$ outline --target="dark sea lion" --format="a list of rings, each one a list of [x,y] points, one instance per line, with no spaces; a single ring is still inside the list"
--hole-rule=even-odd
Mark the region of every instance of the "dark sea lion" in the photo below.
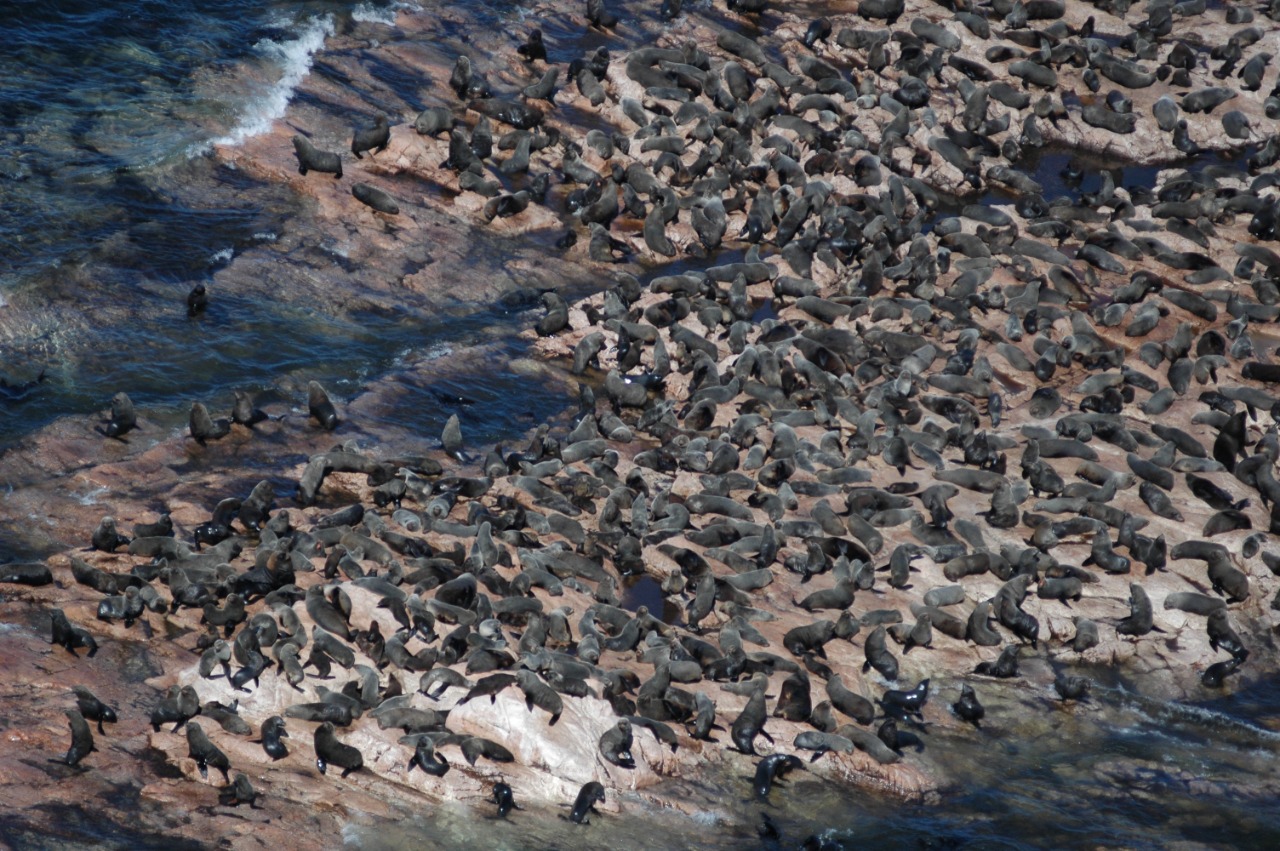
[[[609,763],[623,768],[632,769],[636,767],[631,751],[633,740],[632,728],[630,722],[625,719],[621,719],[601,736],[599,743],[599,751]]]
[[[51,643],[62,647],[74,655],[78,655],[75,650],[82,647],[88,649],[87,657],[93,657],[98,649],[97,642],[89,632],[81,627],[71,624],[63,611],[57,607],[50,611],[51,617],[52,634]]]
[[[1010,644],[1005,646],[1000,655],[994,663],[988,662],[981,662],[974,669],[974,673],[1003,678],[1010,678],[1018,676],[1018,659],[1019,645]]]
[[[1054,689],[1063,701],[1078,701],[1086,698],[1092,686],[1092,681],[1085,677],[1059,674],[1056,678],[1054,684]]]
[[[960,697],[951,705],[955,714],[963,720],[973,724],[976,728],[980,728],[980,722],[985,714],[985,709],[979,701],[973,688],[967,683],[962,683]]]
[[[326,390],[317,381],[309,381],[308,386],[308,403],[309,413],[320,425],[325,431],[332,431],[337,427],[339,420],[335,407]]]
[[[753,691],[745,707],[731,726],[731,737],[739,752],[750,755],[755,755],[754,742],[757,735],[764,735],[772,742],[771,738],[763,729],[767,716],[765,700],[766,685],[758,685]]]
[[[921,717],[921,711],[928,698],[930,680],[926,678],[911,690],[887,690],[882,697],[879,702],[886,714],[892,717],[904,718],[908,716]]]
[[[260,809],[256,802],[259,795],[246,775],[242,773],[238,773],[232,782],[227,786],[219,789],[219,805],[234,807],[248,803],[251,809]]]
[[[149,722],[155,732],[159,732],[162,724],[174,722],[173,732],[177,731],[192,718],[196,717],[202,710],[198,695],[192,686],[172,686],[150,715]]]
[[[870,700],[848,689],[843,683],[840,677],[836,675],[828,680],[826,692],[832,706],[843,714],[862,724],[869,724],[874,719],[875,709]]]
[[[209,767],[217,768],[222,774],[226,783],[230,783],[229,770],[230,766],[229,761],[225,753],[210,741],[200,725],[194,721],[187,723],[187,736],[189,757],[195,760],[202,777],[207,777]]]
[[[605,791],[603,785],[596,781],[590,781],[582,786],[574,802],[568,819],[575,824],[589,824],[589,814],[594,811],[595,803],[603,803],[605,799]]]
[[[94,550],[110,553],[114,552],[122,546],[126,546],[130,543],[130,539],[122,535],[117,531],[115,518],[110,516],[104,516],[95,530],[91,538],[91,545]]]
[[[92,752],[96,750],[91,731],[88,724],[79,711],[73,710],[65,710],[65,714],[68,719],[72,739],[70,747],[61,761],[70,766],[75,766]]]
[[[260,729],[260,741],[266,754],[273,760],[279,760],[288,755],[288,750],[282,739],[288,737],[284,719],[278,715],[273,715],[262,722]]]
[[[124,435],[136,427],[137,422],[133,404],[128,395],[123,392],[119,392],[112,397],[110,418],[101,432],[111,438],[122,439]]]
[[[359,750],[338,740],[333,723],[326,721],[317,728],[314,735],[314,748],[316,756],[316,766],[321,774],[325,774],[330,764],[343,769],[340,776],[344,778],[354,771],[363,769],[363,758]]]
[[[525,695],[527,708],[531,711],[535,705],[549,713],[548,726],[554,726],[558,720],[563,710],[563,701],[559,694],[533,671],[525,670],[519,670],[516,675],[517,683]]]
[[[465,758],[472,767],[481,756],[496,762],[506,763],[513,762],[515,757],[508,749],[498,743],[491,740],[476,736],[469,736],[459,744]]]
[[[753,782],[753,790],[757,798],[766,800],[774,783],[781,783],[789,772],[796,769],[803,769],[804,764],[799,757],[789,754],[771,754],[763,759],[757,766]]]
[[[515,803],[512,787],[504,782],[499,781],[494,784],[492,791],[492,800],[497,804],[498,808],[497,814],[499,818],[505,818],[512,809],[523,809]]]
[[[409,762],[406,770],[411,772],[413,768],[418,767],[430,776],[442,777],[451,769],[447,760],[435,751],[435,744],[430,737],[424,735],[419,738],[415,747],[415,751]]]
[[[99,700],[89,689],[83,686],[76,686],[72,688],[77,698],[77,709],[85,719],[96,721],[100,733],[104,733],[103,723],[117,723],[118,719],[115,709]]]
[[[390,135],[390,127],[386,115],[378,115],[373,127],[354,130],[351,146],[351,152],[358,159],[362,159],[362,152],[371,151],[378,153],[385,151],[389,143]]]
[[[357,183],[352,186],[352,195],[363,204],[379,212],[391,215],[398,215],[400,210],[398,205],[390,194],[378,188],[365,183]]]
[[[299,166],[298,173],[305,176],[311,170],[323,173],[332,173],[336,179],[342,178],[342,167],[340,155],[334,152],[323,151],[315,147],[312,142],[302,135],[295,135],[292,140]]]
[[[207,287],[202,283],[197,283],[188,293],[186,301],[188,317],[193,318],[201,314],[207,309],[208,303]]]
[[[204,404],[200,402],[196,402],[192,405],[189,417],[189,431],[191,436],[201,446],[205,445],[207,440],[217,440],[229,434],[231,424],[228,418],[213,419]]]

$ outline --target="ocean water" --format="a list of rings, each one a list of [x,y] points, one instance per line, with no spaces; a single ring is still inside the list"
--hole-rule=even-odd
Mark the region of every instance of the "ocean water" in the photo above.
[[[464,384],[406,388],[404,411],[388,413],[389,425],[406,426],[419,416],[424,434],[437,435],[451,400],[466,392],[465,425],[478,442],[509,439],[571,404],[509,368],[523,349],[507,338],[514,311],[482,305],[466,317],[344,315],[261,301],[217,301],[194,323],[185,316],[185,294],[249,249],[279,241],[300,202],[286,191],[222,168],[206,153],[212,143],[236,144],[279,119],[328,37],[351,26],[387,27],[416,4],[375,0],[164,0],[11,0],[6,5],[6,45],[0,53],[0,371],[10,390],[0,393],[0,462],[11,443],[56,418],[97,412],[122,388],[151,416],[180,424],[193,397],[229,404],[231,389],[244,388],[281,399],[313,377],[350,396],[366,383],[479,340],[489,345],[493,361]],[[694,818],[623,802],[623,812],[584,829],[561,822],[552,811],[518,814],[508,824],[485,820],[490,804],[444,804],[433,818],[397,826],[354,822],[346,838],[350,847],[603,847],[622,830],[648,838],[648,847],[798,847],[808,839],[834,847],[1141,847],[1280,847],[1280,811],[1274,765],[1280,691],[1265,682],[1194,708],[1144,699],[1112,680],[1086,708],[1067,712],[1043,699],[1043,736],[1028,738],[991,723],[985,732],[928,740],[967,781],[932,805],[907,804],[804,777],[775,792],[769,805],[746,804],[747,782],[736,774],[687,793],[705,810]],[[461,16],[440,38],[460,39],[468,26],[510,25],[522,18],[518,2],[444,4]],[[576,55],[602,39],[552,22],[547,39]],[[726,23],[722,12],[701,1],[685,5]],[[764,812],[776,823],[780,839],[760,835]],[[651,589],[637,586],[629,603],[651,602]],[[1066,164],[1051,153],[1042,162],[1055,172]],[[1125,178],[1149,180],[1139,168]]]

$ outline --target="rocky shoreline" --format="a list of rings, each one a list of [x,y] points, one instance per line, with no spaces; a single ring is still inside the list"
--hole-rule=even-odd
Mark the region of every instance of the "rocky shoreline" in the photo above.
[[[202,445],[183,434],[109,441],[83,421],[59,421],[7,453],[6,523],[35,527],[54,584],[4,587],[10,726],[0,757],[9,805],[39,832],[84,800],[127,798],[149,830],[204,845],[215,832],[237,847],[306,837],[330,842],[352,816],[398,818],[432,800],[484,799],[501,779],[522,803],[552,811],[594,780],[606,788],[601,819],[628,807],[691,809],[674,784],[711,775],[752,776],[763,754],[796,753],[815,777],[928,803],[959,781],[937,751],[958,736],[1021,736],[1025,712],[1090,711],[1059,696],[1073,674],[1111,668],[1147,697],[1192,701],[1275,672],[1272,533],[1277,443],[1273,381],[1280,258],[1271,250],[1277,201],[1269,63],[1260,85],[1185,121],[1200,150],[1240,150],[1222,130],[1222,112],[1238,109],[1256,130],[1250,169],[1165,170],[1152,188],[1102,186],[1058,203],[1016,165],[1030,147],[1056,145],[1150,165],[1186,157],[1151,111],[1160,96],[1217,87],[1220,63],[1249,64],[1279,27],[1267,16],[1227,23],[1243,6],[1191,14],[1041,1],[973,20],[934,5],[864,2],[807,46],[810,21],[771,9],[761,19],[693,8],[666,24],[653,11],[622,22],[620,40],[654,43],[562,87],[538,122],[501,138],[529,106],[512,94],[537,80],[505,33],[475,33],[469,60],[501,100],[453,96],[456,57],[430,40],[447,13],[400,14],[391,39],[353,28],[333,38],[276,128],[214,155],[252,178],[289,185],[306,201],[296,233],[240,256],[215,281],[222,294],[266,291],[340,313],[543,300],[523,370],[581,400],[575,415],[529,432],[515,453],[377,424],[395,380],[380,381],[339,407],[336,431],[285,405],[267,406],[269,419]],[[201,774],[183,730],[145,724],[167,690],[195,688],[204,730],[261,795],[260,809],[216,807],[219,773]],[[124,532],[167,511],[184,542],[203,524],[225,522],[227,538],[208,550],[146,538],[108,552],[82,550],[106,510]],[[77,683],[117,707],[120,718],[78,768],[57,764]],[[338,737],[361,752],[364,768],[344,779],[314,771],[313,722],[288,713],[310,701],[347,709]],[[394,115],[386,147],[356,163],[345,152],[360,101]],[[366,69],[375,61],[432,81],[420,104],[396,103]],[[333,678],[290,681],[280,655],[305,663],[319,640],[317,619],[330,634]],[[346,175],[297,174],[296,134],[342,153]],[[159,600],[135,620],[99,620],[104,588],[123,600],[126,586],[153,589]],[[47,643],[53,607],[97,638],[92,660]],[[238,646],[232,672],[262,664],[261,676],[201,676],[200,655],[219,637]],[[623,716],[632,719],[634,769],[607,761],[598,742]],[[273,763],[252,738],[270,715],[286,715],[290,756]],[[439,778],[409,768],[416,737],[426,737],[451,768]],[[409,108],[446,107],[458,127],[420,135]],[[548,8],[531,10],[551,43],[583,22]],[[963,682],[988,706],[979,730],[953,712]],[[637,581],[678,615],[619,604]],[[1131,114],[1089,92],[1086,70],[1131,101]],[[379,212],[351,192],[355,183],[386,193],[399,212]],[[234,708],[253,736],[218,727],[215,701]],[[427,367],[466,374],[478,361],[461,351]],[[495,139],[493,156],[475,153],[481,112]],[[964,203],[999,187],[1015,195],[1011,205]],[[1187,75],[1180,89],[1155,81],[1160,64]],[[925,680],[932,690],[922,707],[902,693]],[[504,140],[530,164],[505,168]],[[696,265],[664,270],[667,248]],[[589,29],[583,53],[615,36]],[[534,196],[540,175],[554,176],[543,205]],[[1216,44],[1236,44],[1239,57],[1210,56]]]

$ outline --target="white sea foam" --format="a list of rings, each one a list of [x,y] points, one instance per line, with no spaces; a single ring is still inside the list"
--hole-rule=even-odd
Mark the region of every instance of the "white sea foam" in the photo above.
[[[212,254],[209,259],[210,265],[215,265],[223,263],[228,263],[234,258],[234,249],[227,247]]]
[[[422,7],[414,3],[404,2],[394,2],[384,7],[376,7],[367,2],[360,2],[352,11],[351,15],[353,20],[360,22],[383,24],[389,26],[395,26],[397,13],[401,11],[420,12]]]
[[[332,16],[326,15],[309,20],[303,25],[295,38],[280,42],[270,39],[262,39],[253,47],[257,52],[282,69],[281,77],[268,91],[248,104],[240,121],[227,135],[213,141],[219,145],[238,145],[246,139],[269,130],[274,121],[283,116],[296,88],[309,72],[314,54],[323,47],[325,39],[336,33]]]

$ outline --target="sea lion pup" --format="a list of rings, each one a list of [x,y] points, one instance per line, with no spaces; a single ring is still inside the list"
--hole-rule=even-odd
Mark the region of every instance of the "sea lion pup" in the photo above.
[[[284,719],[278,715],[273,715],[262,722],[259,739],[264,751],[273,761],[281,759],[288,755],[288,750],[282,739],[288,737]]]
[[[775,782],[779,783],[783,782],[786,774],[795,769],[804,769],[804,764],[800,758],[791,754],[771,754],[763,759],[757,766],[753,782],[753,790],[757,798],[762,799],[767,798]]]
[[[446,453],[458,460],[462,459],[463,440],[458,415],[455,413],[450,416],[443,429],[441,438],[442,446]]]
[[[245,774],[239,772],[230,785],[219,789],[219,805],[234,807],[247,803],[251,809],[261,809],[256,804],[258,794]]]
[[[588,814],[595,812],[594,805],[605,801],[605,791],[603,785],[596,781],[590,781],[582,786],[573,804],[568,820],[576,824],[589,824]]]
[[[110,553],[114,552],[122,546],[126,546],[130,543],[130,539],[118,533],[115,518],[109,515],[103,517],[91,537],[91,547],[95,550]]]
[[[952,709],[958,717],[965,721],[973,724],[976,728],[980,729],[980,721],[985,715],[985,709],[979,701],[973,688],[967,683],[962,683],[960,696],[952,705]]]
[[[118,719],[115,709],[99,700],[89,689],[83,686],[74,686],[72,690],[77,698],[77,709],[84,718],[96,721],[100,733],[104,733],[103,723],[117,723]]]
[[[203,283],[198,283],[189,291],[186,302],[188,318],[193,318],[201,314],[207,309],[208,303],[207,289]]]
[[[362,203],[374,210],[389,215],[397,215],[401,212],[398,205],[390,194],[378,188],[365,183],[357,183],[352,186],[352,195]]]
[[[379,153],[387,149],[390,137],[390,127],[386,115],[378,115],[372,128],[358,129],[354,131],[351,147],[352,154],[358,159],[362,159],[362,152],[367,151]]]
[[[416,767],[420,768],[429,775],[436,777],[442,777],[449,771],[451,766],[446,759],[435,751],[435,741],[428,735],[420,735],[415,746],[415,751],[409,762],[406,770],[410,772]]]
[[[550,336],[559,332],[568,326],[568,303],[555,292],[545,292],[542,297],[542,303],[548,312],[537,322],[536,331],[539,336]]]
[[[335,734],[335,725],[327,720],[317,728],[314,735],[314,748],[316,755],[316,766],[322,775],[327,773],[327,767],[331,764],[343,769],[340,777],[345,778],[352,772],[360,770],[363,766],[363,759],[359,750],[338,740]]]
[[[77,657],[76,648],[84,647],[88,649],[87,657],[93,657],[99,649],[96,641],[88,631],[81,627],[71,624],[61,608],[55,608],[50,611],[52,632],[51,643],[60,646]]]
[[[600,752],[609,763],[627,769],[635,769],[634,759],[631,753],[633,738],[631,723],[625,718],[619,720],[616,725],[605,732],[601,737],[598,744]]]
[[[225,754],[209,740],[199,723],[192,721],[187,724],[187,736],[189,751],[189,757],[195,760],[201,776],[207,778],[209,766],[219,770],[223,775],[225,784],[230,782],[229,771],[229,760]]]
[[[231,424],[228,418],[219,418],[214,420],[203,403],[197,401],[192,404],[189,416],[189,432],[192,438],[203,447],[207,440],[216,440],[226,436],[230,431]]]
[[[1209,688],[1221,688],[1224,684],[1225,678],[1237,672],[1244,660],[1233,658],[1217,662],[1209,666],[1201,676],[1201,684]]]
[[[70,747],[62,760],[67,766],[75,766],[90,753],[96,750],[90,728],[81,713],[75,710],[65,710],[65,714],[68,719],[72,739]]]
[[[337,427],[339,420],[335,407],[326,390],[317,381],[309,381],[308,386],[308,400],[309,414],[327,431],[332,431]]]
[[[304,176],[310,171],[315,171],[323,173],[332,173],[336,179],[340,179],[343,173],[341,159],[338,153],[320,150],[313,145],[311,141],[301,135],[294,135],[292,140],[299,166],[297,171]]]

